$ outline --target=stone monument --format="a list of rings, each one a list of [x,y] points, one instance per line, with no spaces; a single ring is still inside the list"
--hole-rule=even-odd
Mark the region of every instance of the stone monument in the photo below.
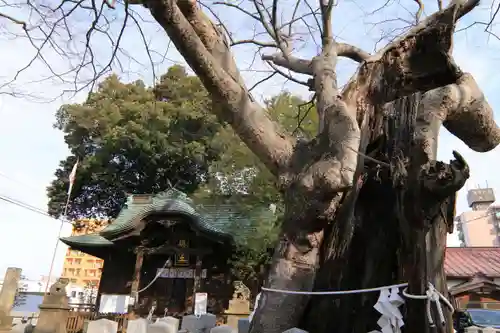
[[[66,333],[66,326],[69,315],[70,308],[68,304],[68,298],[66,292],[66,287],[69,281],[70,280],[61,278],[51,286],[49,292],[44,296],[43,303],[39,305],[40,311],[36,327],[34,333]]]
[[[13,319],[10,315],[14,303],[18,288],[19,282],[21,278],[21,269],[12,267],[7,269],[2,287],[0,293],[0,332],[9,332],[12,328],[12,319]]]
[[[238,320],[241,318],[247,318],[251,312],[250,309],[250,303],[249,299],[251,295],[250,290],[240,281],[234,281],[234,288],[233,299],[229,301],[229,307],[225,312],[227,315],[227,325],[237,330],[238,328]]]

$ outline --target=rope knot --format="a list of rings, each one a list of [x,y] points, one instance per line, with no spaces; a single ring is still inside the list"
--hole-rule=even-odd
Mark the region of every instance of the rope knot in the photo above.
[[[439,320],[441,325],[445,325],[446,321],[443,310],[441,302],[443,302],[449,309],[453,314],[454,310],[453,305],[449,302],[447,298],[445,297],[429,282],[428,284],[428,288],[425,295],[416,295],[408,294],[407,291],[408,288],[405,288],[402,293],[406,298],[418,300],[426,300],[426,311],[430,327],[435,327],[435,323],[433,318],[431,308],[433,302],[435,305]]]

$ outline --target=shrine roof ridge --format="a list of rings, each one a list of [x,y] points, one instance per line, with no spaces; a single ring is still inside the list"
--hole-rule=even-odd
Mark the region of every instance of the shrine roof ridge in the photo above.
[[[184,193],[175,189],[170,190],[154,195],[129,195],[126,204],[114,221],[98,233],[83,235],[73,236],[61,238],[61,241],[69,246],[81,246],[104,247],[114,245],[113,240],[127,232],[132,231],[146,217],[153,214],[165,214],[185,217],[194,229],[213,237],[230,240],[234,240],[233,236],[235,232],[241,233],[247,224],[244,220],[248,221],[248,217],[238,213],[231,204],[212,205],[195,204],[193,200]],[[237,221],[239,225],[238,230],[231,230],[232,223]],[[252,233],[251,226],[248,231]]]

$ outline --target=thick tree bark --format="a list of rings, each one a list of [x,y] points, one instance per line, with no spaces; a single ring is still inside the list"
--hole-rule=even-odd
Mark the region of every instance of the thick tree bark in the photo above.
[[[368,59],[341,95],[345,110],[358,110],[358,121],[364,118],[368,123],[364,135],[372,143],[382,135],[384,139],[380,158],[392,168],[384,170],[382,166],[371,163],[366,169],[358,162],[358,169],[365,183],[357,199],[357,189],[329,194],[317,184],[313,187],[321,193],[297,191],[296,185],[284,202],[291,212],[284,226],[292,225],[294,233],[301,232],[305,239],[315,239],[317,243],[306,246],[300,256],[306,263],[308,274],[300,274],[291,269],[271,275],[266,286],[278,289],[309,291],[319,265],[320,269],[315,282],[317,290],[343,290],[376,287],[406,281],[410,283],[410,293],[425,294],[428,279],[425,240],[431,221],[438,216],[435,208],[461,187],[455,183],[457,176],[462,185],[468,175],[451,175],[450,184],[456,186],[447,192],[447,196],[421,201],[421,196],[429,191],[420,181],[430,167],[429,162],[434,160],[438,130],[441,122],[452,114],[469,113],[478,124],[481,117],[491,120],[488,107],[480,94],[472,93],[460,95],[476,95],[479,99],[450,97],[450,91],[459,86],[465,77],[453,62],[449,53],[455,19],[463,8],[450,7],[414,29],[405,37],[384,49],[382,53]],[[322,303],[315,298],[308,311],[313,317],[302,322],[312,332],[339,330],[368,332],[365,329],[374,329],[378,317],[373,308],[378,295],[350,295],[334,303],[329,295]],[[257,313],[252,332],[280,332],[297,324],[301,318],[302,310],[309,297],[266,292],[265,301],[260,304],[265,313]],[[408,301],[409,323],[414,331],[428,331],[425,319],[425,301]],[[486,151],[498,143],[498,128],[490,123],[491,131],[478,140],[466,135],[460,137],[473,148]],[[381,105],[398,97],[408,95],[421,90],[430,92],[416,100],[403,98],[411,107],[393,109],[392,118],[384,119]],[[305,60],[277,58],[285,67],[315,74],[315,58],[307,67]],[[278,251],[275,257],[288,260],[290,267],[304,265],[304,261],[296,264],[286,251]],[[321,246],[325,226],[327,240],[323,252],[323,259],[319,261],[317,247]],[[297,149],[294,155],[314,165],[320,165],[313,156],[299,155]],[[481,112],[474,114],[468,106],[474,101],[479,101]],[[336,139],[343,137],[325,127],[324,134]],[[312,204],[310,210],[297,202],[297,196]],[[297,238],[289,237],[290,231],[284,230],[285,238],[298,244]],[[315,91],[322,91],[317,82],[318,76],[314,75]],[[351,150],[365,152],[365,144]],[[321,147],[314,147],[308,151],[321,152]],[[326,318],[324,313],[336,313]],[[303,176],[303,169],[299,169],[298,175]],[[381,180],[373,180],[374,173]],[[318,215],[324,218],[318,224]],[[318,105],[321,110],[321,101],[318,97]],[[331,171],[342,169],[330,167]],[[342,127],[350,122],[343,121]],[[435,103],[439,96],[441,103]],[[309,222],[309,229],[303,226]],[[358,180],[359,174],[352,178]],[[357,166],[353,163],[350,170]]]
[[[316,281],[315,290],[346,290],[375,287],[407,282],[413,287],[412,294],[424,294],[427,280],[431,281],[442,293],[447,294],[443,265],[446,232],[453,218],[446,209],[448,205],[455,205],[450,200],[469,176],[466,164],[453,170],[446,169],[448,178],[444,182],[439,178],[443,175],[430,170],[425,181],[406,182],[400,186],[398,180],[405,180],[403,170],[383,168],[368,160],[363,177],[363,183],[352,214],[339,216],[329,228],[323,250],[323,257]],[[318,296],[310,303],[301,326],[311,332],[367,332],[378,329],[376,323],[380,315],[373,308],[379,293],[369,293],[340,296]],[[370,128],[372,142],[379,142],[374,146],[369,146],[367,153],[382,161],[393,161],[401,157],[400,153],[414,158],[412,151],[420,148],[414,145],[414,135],[417,124],[418,103],[422,97],[417,94],[393,103],[392,110],[372,121]],[[407,300],[405,332],[427,332],[430,326],[426,323],[425,302],[418,300]],[[411,159],[406,169],[411,173]]]

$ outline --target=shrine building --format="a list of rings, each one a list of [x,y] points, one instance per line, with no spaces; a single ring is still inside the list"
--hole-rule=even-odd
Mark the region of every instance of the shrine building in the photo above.
[[[228,205],[197,205],[183,193],[176,190],[170,190],[157,195],[130,195],[124,207],[114,221],[99,232],[62,238],[60,240],[72,249],[81,251],[104,260],[97,300],[97,309],[103,309],[103,303],[115,298],[113,302],[128,302],[123,307],[129,312],[134,312],[139,315],[147,315],[153,307],[156,315],[171,315],[178,316],[192,312],[194,295],[199,292],[208,293],[208,311],[214,313],[222,313],[232,295],[233,289],[233,281],[228,260],[234,251],[234,233],[251,232],[248,221]],[[265,213],[266,218],[274,218],[273,212],[267,209]],[[260,218],[264,217],[261,211]]]

